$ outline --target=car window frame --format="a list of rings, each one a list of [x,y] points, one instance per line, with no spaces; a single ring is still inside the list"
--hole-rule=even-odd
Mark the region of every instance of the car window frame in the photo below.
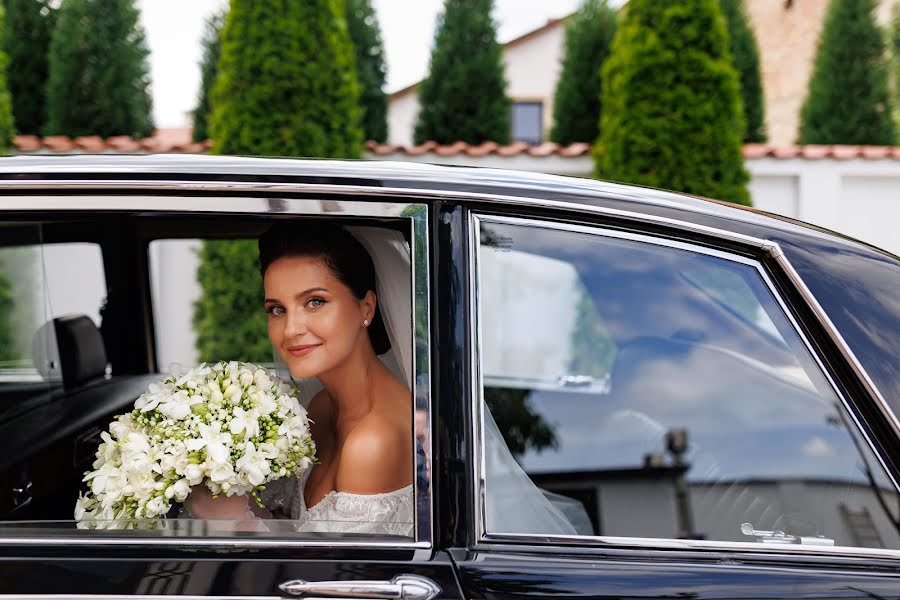
[[[772,257],[784,268],[791,266],[776,243],[745,236],[739,241],[729,232],[723,232],[732,246],[736,240],[748,245],[748,255],[742,255],[732,251],[671,238],[659,233],[641,232],[639,228],[627,229],[601,224],[586,224],[563,221],[559,214],[552,218],[506,214],[482,209],[474,209],[468,212],[468,300],[467,315],[469,324],[470,406],[472,432],[471,499],[474,519],[470,531],[475,548],[494,548],[530,546],[545,546],[611,548],[669,551],[674,550],[696,550],[738,551],[753,554],[780,554],[802,556],[852,556],[900,559],[900,549],[878,549],[848,546],[831,546],[776,545],[751,542],[612,536],[556,535],[521,533],[490,533],[486,524],[485,495],[484,411],[485,407],[481,351],[482,339],[480,303],[479,299],[480,277],[478,260],[481,247],[480,227],[482,223],[492,223],[536,227],[558,231],[593,235],[599,238],[621,239],[646,243],[659,247],[684,250],[735,262],[754,268],[826,381],[836,395],[854,426],[898,493],[900,485],[887,465],[867,429],[863,427],[851,403],[837,384],[834,377],[800,325],[793,311],[760,260],[752,256],[761,249]],[[803,296],[805,300],[814,300],[807,289]],[[792,269],[785,268],[790,278]]]
[[[423,398],[430,447],[426,452],[426,469],[431,477],[426,495],[427,502],[415,502],[413,540],[362,539],[332,540],[292,538],[285,536],[275,538],[178,536],[112,535],[101,533],[30,533],[26,535],[11,535],[0,528],[0,546],[125,546],[198,548],[318,548],[431,550],[435,541],[433,512],[435,482],[433,417],[434,401],[431,385],[431,286],[429,253],[429,205],[421,198],[379,195],[367,200],[364,191],[352,190],[353,199],[324,198],[302,184],[227,183],[219,181],[214,187],[198,194],[194,189],[196,182],[169,182],[162,190],[159,181],[136,181],[94,182],[93,188],[103,188],[104,194],[92,194],[92,182],[82,181],[72,189],[61,189],[36,195],[18,196],[11,190],[5,196],[0,218],[9,213],[43,218],[57,211],[75,216],[92,212],[137,213],[152,215],[187,213],[220,213],[229,217],[250,216],[360,218],[407,220],[410,228],[410,263],[413,347],[411,392],[413,399]],[[418,498],[418,471],[413,476],[414,498]],[[416,381],[416,372],[424,374],[423,382]],[[417,257],[417,249],[423,249],[424,257]],[[272,196],[272,187],[278,188],[278,196]],[[411,440],[415,457],[415,437]],[[179,193],[190,188],[192,193]]]

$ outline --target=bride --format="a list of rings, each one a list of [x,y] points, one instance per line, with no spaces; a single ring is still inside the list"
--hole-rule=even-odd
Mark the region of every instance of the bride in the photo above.
[[[392,347],[377,302],[375,268],[371,257],[362,244],[342,227],[317,222],[275,224],[259,238],[259,263],[263,278],[269,339],[294,378],[317,378],[324,388],[309,401],[308,410],[318,463],[306,471],[300,479],[288,478],[271,483],[262,496],[267,509],[252,507],[246,496],[212,498],[205,484],[194,487],[185,507],[194,518],[243,520],[252,510],[255,518],[290,517],[299,531],[350,532],[413,536],[414,487],[413,404],[411,390],[377,358]]]

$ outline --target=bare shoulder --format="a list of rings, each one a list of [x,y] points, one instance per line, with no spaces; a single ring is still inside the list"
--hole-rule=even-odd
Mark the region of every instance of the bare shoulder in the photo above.
[[[373,412],[357,424],[348,436],[342,448],[340,464],[336,477],[335,488],[339,491],[361,494],[371,494],[389,492],[402,488],[412,482],[412,448],[411,430],[394,420]]]

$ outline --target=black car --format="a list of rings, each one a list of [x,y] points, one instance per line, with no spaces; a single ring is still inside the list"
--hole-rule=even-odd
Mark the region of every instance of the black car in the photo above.
[[[629,186],[524,173],[392,163],[169,156],[6,157],[0,165],[0,593],[0,597],[243,597],[464,598],[537,597],[670,598],[900,598],[900,259],[865,244],[797,222],[718,202]],[[197,268],[206,244],[254,240],[275,221],[326,219],[375,244],[391,242],[406,259],[401,307],[410,333],[393,358],[413,389],[417,419],[416,516],[413,536],[224,531],[176,518],[150,530],[107,531],[78,529],[72,511],[103,430],[174,363],[196,362]]]

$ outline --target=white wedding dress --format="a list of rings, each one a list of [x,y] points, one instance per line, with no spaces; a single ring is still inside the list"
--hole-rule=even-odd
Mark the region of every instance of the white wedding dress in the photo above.
[[[375,494],[360,494],[332,491],[312,507],[306,506],[303,490],[311,469],[307,469],[301,478],[286,478],[269,483],[260,495],[268,511],[289,515],[292,529],[297,532],[365,534],[413,537],[414,529],[414,511],[415,507],[414,488],[412,484],[390,492]]]

